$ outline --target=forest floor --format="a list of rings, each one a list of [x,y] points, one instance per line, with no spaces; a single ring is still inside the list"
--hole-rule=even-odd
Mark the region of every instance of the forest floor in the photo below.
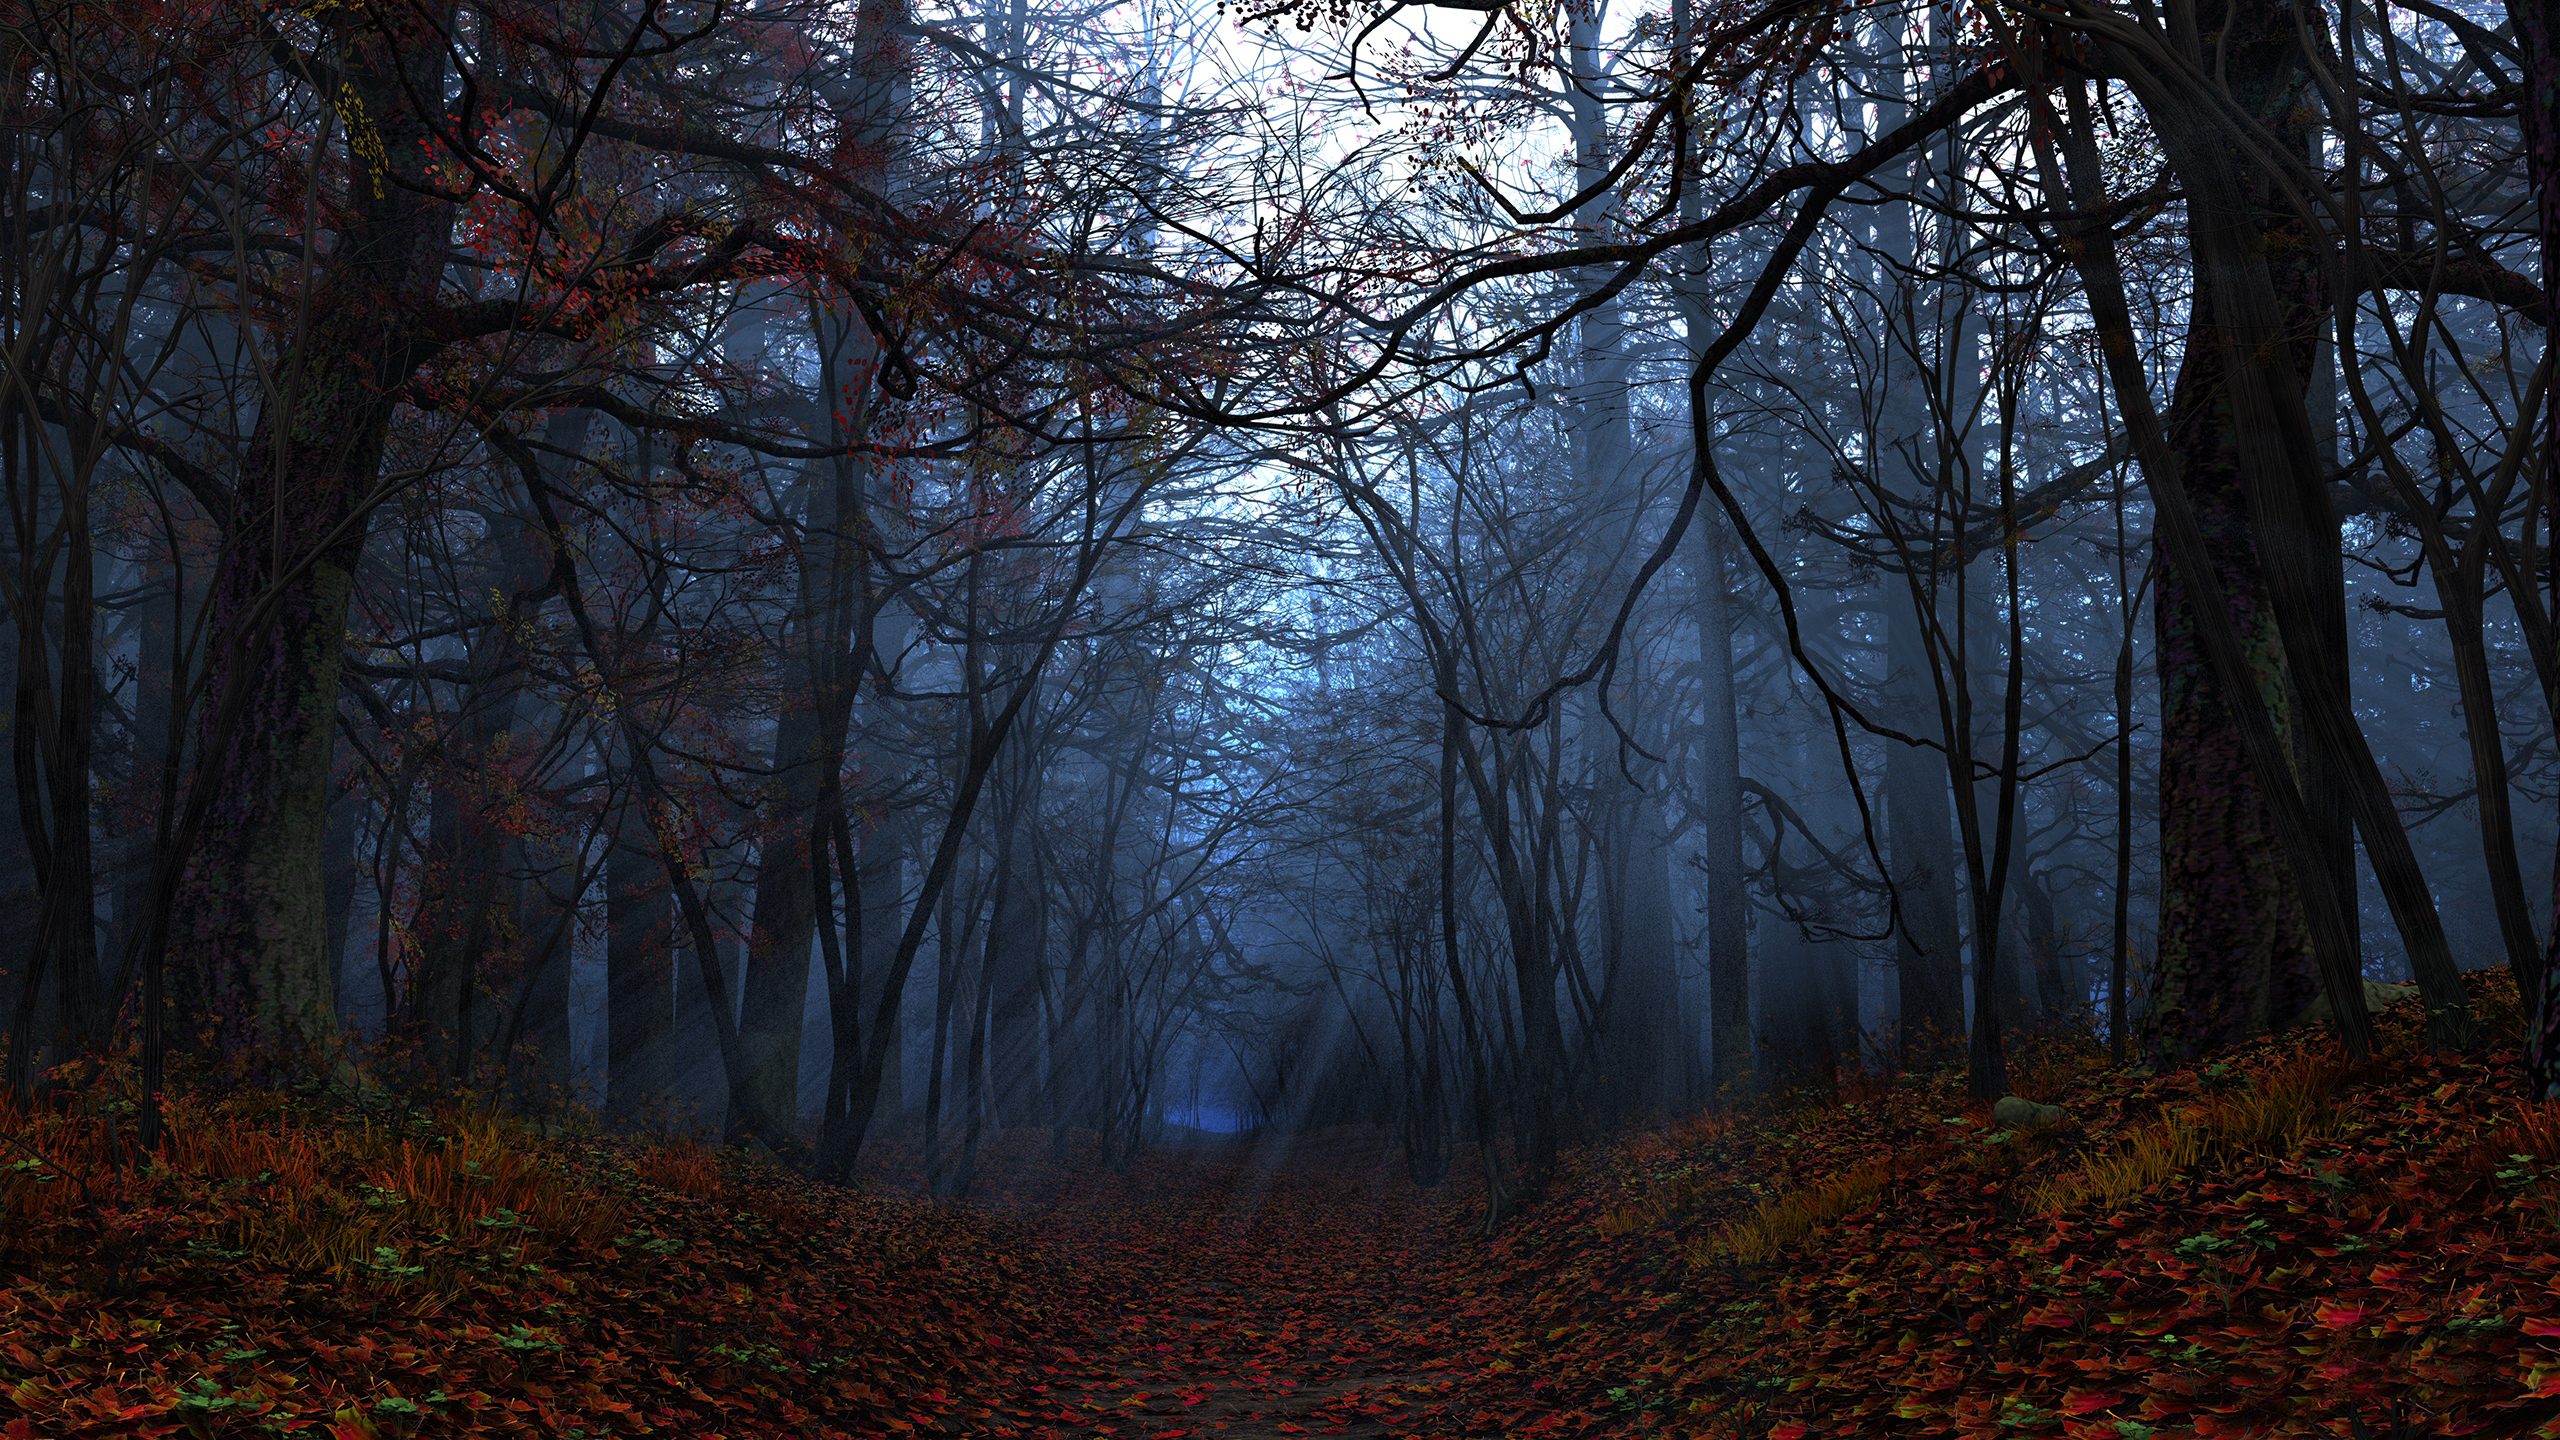
[[[1476,1233],[1481,1185],[1462,1150],[1443,1185],[1417,1189],[1382,1136],[1359,1131],[1163,1150],[1116,1171],[1051,1158],[1047,1131],[998,1136],[966,1204],[919,1199],[909,1138],[891,1137],[862,1187],[817,1187],[732,1153],[442,1112],[251,1094],[177,1096],[171,1143],[147,1166],[130,1149],[129,1107],[110,1089],[0,1126],[0,1435],[332,1435],[1182,1437],[1890,1436],[2560,1436],[2560,1106],[2516,1102],[2513,985],[2470,976],[2497,1040],[2464,1057],[2425,1051],[2414,1002],[2377,1015],[2382,1053],[2353,1067],[2320,1031],[2263,1041],[2170,1075],[2120,1075],[2086,1046],[2058,1040],[2019,1046],[2015,1090],[2063,1108],[2058,1124],[2005,1131],[1946,1073],[1851,1085],[1842,1096],[1694,1117],[1573,1153],[1537,1201],[1488,1240]]]

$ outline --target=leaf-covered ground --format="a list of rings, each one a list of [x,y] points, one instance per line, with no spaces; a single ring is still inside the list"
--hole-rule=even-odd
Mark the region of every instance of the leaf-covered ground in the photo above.
[[[2413,1003],[2380,1016],[2385,1055],[2358,1071],[2307,1032],[2162,1077],[2118,1077],[2066,1045],[2021,1057],[2018,1090],[2065,1110],[2059,1125],[2005,1132],[1946,1075],[1868,1088],[1838,1102],[1692,1120],[1579,1153],[1527,1213],[1488,1242],[1474,1236],[1475,1180],[1463,1154],[1437,1191],[1416,1191],[1379,1137],[1351,1132],[1164,1152],[1115,1173],[1051,1159],[1047,1133],[1015,1132],[990,1148],[969,1205],[919,1200],[895,1144],[862,1190],[815,1187],[731,1155],[498,1123],[244,1097],[178,1105],[179,1142],[143,1166],[111,1101],[0,1121],[0,1435],[1091,1436],[1884,1436],[2560,1435],[2560,1109],[2515,1102],[2512,1040],[2460,1058],[2424,1053]],[[2472,977],[2489,1010],[2513,1009],[2503,977]]]

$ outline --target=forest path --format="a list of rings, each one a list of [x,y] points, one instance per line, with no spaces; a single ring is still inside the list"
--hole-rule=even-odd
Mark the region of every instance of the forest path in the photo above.
[[[1196,1147],[1142,1157],[1127,1173],[983,1194],[990,1207],[1029,1226],[1051,1294],[1058,1354],[1019,1375],[1020,1394],[971,1398],[1032,1423],[1027,1433],[1049,1440],[1104,1436],[1269,1440],[1302,1435],[1377,1437],[1411,1433],[1423,1413],[1444,1407],[1474,1367],[1415,1334],[1447,1313],[1441,1286],[1450,1192],[1421,1193],[1404,1177],[1398,1152],[1374,1136],[1338,1135],[1296,1142]]]

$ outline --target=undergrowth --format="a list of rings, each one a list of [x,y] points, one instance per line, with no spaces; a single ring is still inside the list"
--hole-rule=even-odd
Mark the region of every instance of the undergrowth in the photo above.
[[[1790,1100],[1595,1151],[1572,1166],[1524,1222],[1450,1268],[1462,1295],[1436,1339],[1453,1343],[1474,1326],[1489,1386],[1449,1419],[1467,1433],[1753,1437],[1948,1435],[2160,1440],[2229,1436],[2560,1436],[2560,1107],[2516,1098],[2518,1007],[2509,975],[2486,971],[2464,977],[2492,1040],[2468,1056],[2429,1052],[2414,999],[2377,1015],[2378,1053],[2349,1064],[2327,1025],[2260,1041],[2169,1074],[2115,1073],[2088,1035],[2036,1042],[2015,1068],[2017,1094],[2062,1107],[2059,1123],[2008,1131],[1963,1096],[1961,1073],[1852,1078],[1833,1095]]]
[[[1032,1316],[1015,1298],[1020,1243],[995,1218],[820,1189],[689,1140],[645,1142],[536,1126],[462,1107],[418,1115],[262,1093],[168,1097],[168,1139],[156,1157],[134,1147],[131,1097],[110,1088],[31,1111],[0,1104],[0,1435],[327,1435],[371,1440],[416,1434],[888,1434],[948,1427],[969,1373],[1026,1345]]]
[[[0,1108],[0,1436],[323,1435],[371,1440],[427,1434],[1034,1437],[1333,1433],[1394,1438],[2052,1436],[2065,1440],[2560,1435],[2560,1107],[2515,1098],[2517,1002],[2502,972],[2465,977],[2493,1039],[2473,1055],[2430,1053],[2414,1001],[2376,1015],[2378,1053],[2350,1064],[2324,1027],[2257,1042],[2164,1075],[2112,1071],[2085,1028],[2024,1038],[2013,1057],[2016,1093],[2061,1108],[2060,1120],[2009,1130],[1964,1095],[1961,1071],[1842,1076],[1836,1089],[1702,1114],[1574,1154],[1514,1222],[1479,1242],[1465,1147],[1436,1199],[1412,1190],[1381,1141],[1321,1145],[1272,1168],[1242,1150],[1097,1168],[1094,1136],[1063,1159],[1046,1129],[989,1141],[978,1200],[963,1205],[810,1184],[692,1140],[634,1141],[456,1107],[427,1113],[248,1092],[173,1095],[162,1153],[135,1152],[130,1097],[110,1085],[28,1111]]]

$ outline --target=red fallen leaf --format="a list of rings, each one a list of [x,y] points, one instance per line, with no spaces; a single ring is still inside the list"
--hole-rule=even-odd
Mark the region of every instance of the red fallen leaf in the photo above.
[[[2068,1415],[2081,1415],[2100,1410],[2111,1408],[2124,1402],[2124,1397],[2117,1393],[2099,1390],[2084,1390],[2075,1388],[2066,1391],[2059,1407],[2062,1413]]]
[[[2524,1319],[2520,1324],[2520,1329],[2527,1335],[2547,1337],[2560,1336],[2560,1318],[2535,1316]]]
[[[2317,1323],[2328,1328],[2351,1328],[2361,1324],[2369,1317],[2379,1313],[2379,1307],[2357,1302],[2344,1303],[2324,1302],[2314,1308],[2314,1318]]]
[[[1799,1440],[1811,1432],[1809,1426],[1797,1421],[1788,1421],[1775,1427],[1769,1432],[1770,1440]]]

